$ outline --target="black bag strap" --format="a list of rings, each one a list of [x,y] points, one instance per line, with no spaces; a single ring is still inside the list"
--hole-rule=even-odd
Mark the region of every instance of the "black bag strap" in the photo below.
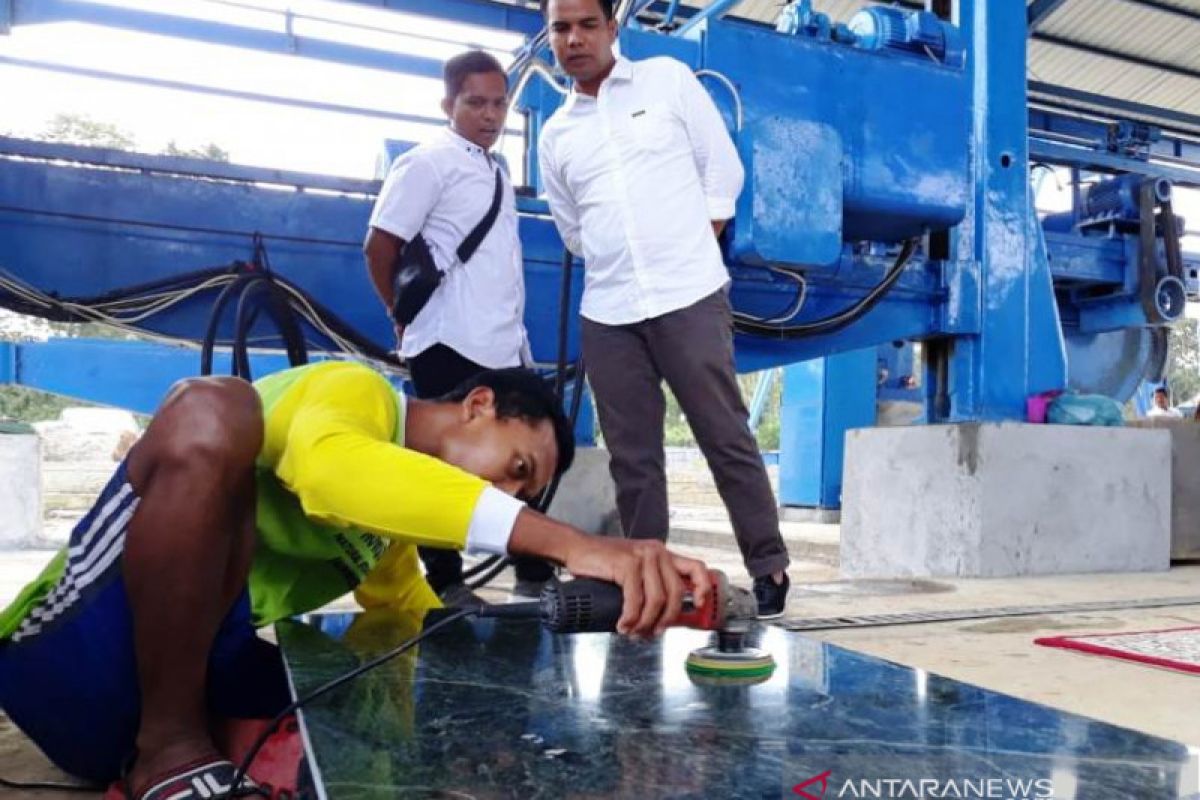
[[[461,243],[456,252],[459,263],[464,265],[468,262],[489,232],[498,216],[503,195],[503,182],[501,171],[497,166],[495,173],[495,188],[491,206],[483,218]]]

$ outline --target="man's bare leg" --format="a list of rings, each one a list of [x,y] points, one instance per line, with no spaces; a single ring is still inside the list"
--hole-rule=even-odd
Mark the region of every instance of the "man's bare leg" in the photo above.
[[[137,741],[138,755],[127,782],[139,791],[152,779],[194,760],[217,754],[209,733],[205,699],[208,657],[219,626],[247,582],[254,545],[255,494],[253,469],[263,436],[261,406],[250,384],[233,378],[210,378],[181,382],[169,395],[128,459],[129,478],[141,501],[131,522],[122,559],[123,576],[132,613],[141,698],[141,718]]]

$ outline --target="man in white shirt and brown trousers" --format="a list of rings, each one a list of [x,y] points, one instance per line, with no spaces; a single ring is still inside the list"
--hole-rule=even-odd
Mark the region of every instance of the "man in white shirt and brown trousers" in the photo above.
[[[754,586],[762,619],[782,616],[788,588],[788,553],[780,535],[776,505],[735,376],[727,273],[717,240],[741,190],[744,172],[720,114],[688,67],[668,57],[633,62],[612,54],[617,32],[612,0],[542,0],[552,50],[561,68],[574,79],[574,90],[545,126],[539,142],[540,171],[554,220],[567,247],[585,261],[585,289],[581,307],[583,354],[611,464],[623,530],[631,538],[666,538],[669,524],[663,433],[665,402],[660,383],[665,380],[679,402],[714,475]]]
[[[504,126],[508,107],[506,74],[497,59],[485,52],[472,50],[449,59],[444,68],[445,96],[441,106],[450,123],[430,141],[402,154],[392,166],[373,209],[364,250],[371,281],[389,314],[394,304],[393,289],[398,254],[419,233],[428,245],[443,280],[406,329],[399,330],[399,354],[406,360],[417,398],[436,400],[483,370],[528,365],[532,362],[523,321],[524,303],[523,265],[514,192],[509,180],[491,152]],[[420,547],[428,582],[446,605],[474,605],[481,601],[464,583],[463,560],[457,551]],[[550,565],[536,559],[516,558],[516,596],[535,597],[553,573]],[[501,202],[495,221],[466,263],[459,263],[456,249],[489,212],[498,176],[502,184]]]

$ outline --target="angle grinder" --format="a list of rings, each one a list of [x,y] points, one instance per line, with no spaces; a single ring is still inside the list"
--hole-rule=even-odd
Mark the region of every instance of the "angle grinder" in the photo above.
[[[698,606],[691,591],[685,592],[682,611],[673,626],[715,632],[715,642],[690,652],[685,663],[689,675],[696,683],[725,685],[759,683],[769,679],[775,668],[774,659],[769,653],[746,645],[746,636],[757,619],[757,604],[752,594],[745,589],[731,585],[722,571],[710,570],[711,589],[703,604]],[[623,592],[617,584],[594,579],[583,578],[567,581],[550,580],[536,601],[482,606],[479,612],[481,617],[538,618],[549,631],[562,633],[614,632],[623,610]]]

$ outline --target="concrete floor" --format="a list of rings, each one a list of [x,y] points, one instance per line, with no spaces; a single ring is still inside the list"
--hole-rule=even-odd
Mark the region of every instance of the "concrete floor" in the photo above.
[[[805,634],[861,652],[1079,714],[1200,747],[1200,714],[1196,713],[1200,677],[1110,659],[1033,645],[1039,636],[1139,630],[1200,625],[1200,604],[1168,608],[1053,615],[814,632]],[[1200,564],[1177,566],[1165,574],[1098,575],[980,580],[938,580],[935,591],[894,592],[895,586],[839,581],[837,568],[826,561],[795,560],[789,572],[793,585],[788,617],[793,620],[867,614],[992,608],[996,607],[1200,596]],[[679,531],[674,540],[678,550],[726,571],[738,583],[749,584],[731,536],[710,520]],[[25,779],[63,779],[0,713],[0,775]],[[43,551],[0,552],[0,604],[6,603],[41,569],[52,553]],[[789,531],[788,541],[795,553],[794,540],[812,529],[810,557],[823,557],[836,539],[836,526],[807,526]],[[485,592],[487,599],[505,600],[511,579],[507,573]],[[0,797],[20,797],[20,793],[0,789]],[[37,796],[55,800],[53,792]]]

